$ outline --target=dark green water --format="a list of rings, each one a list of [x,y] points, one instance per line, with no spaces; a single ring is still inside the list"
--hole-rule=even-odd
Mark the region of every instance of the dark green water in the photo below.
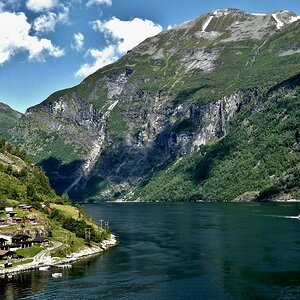
[[[300,220],[283,217],[299,215],[300,204],[255,204],[203,203],[155,203],[149,204],[129,203],[127,204],[104,204],[87,206],[88,210],[95,220],[103,219],[109,221],[112,229],[119,236],[120,244],[110,251],[104,254],[75,264],[72,269],[65,271],[62,279],[51,278],[51,272],[31,272],[0,282],[1,286],[0,299],[141,299],[146,300],[175,299],[300,299]]]

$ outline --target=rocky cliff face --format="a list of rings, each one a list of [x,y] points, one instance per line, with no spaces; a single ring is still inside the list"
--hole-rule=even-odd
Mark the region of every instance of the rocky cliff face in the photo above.
[[[264,105],[258,98],[257,90],[264,90],[296,74],[300,69],[298,49],[300,32],[298,18],[290,12],[282,11],[264,15],[256,15],[237,10],[224,9],[209,13],[145,41],[131,51],[117,62],[94,73],[76,87],[55,93],[39,105],[28,110],[12,132],[12,140],[23,145],[47,172],[56,190],[75,199],[105,199],[118,198],[132,192],[144,177],[155,172],[168,162],[198,151],[204,145],[216,142],[225,137],[230,130],[232,121],[240,111],[244,103],[251,103],[254,112]]]

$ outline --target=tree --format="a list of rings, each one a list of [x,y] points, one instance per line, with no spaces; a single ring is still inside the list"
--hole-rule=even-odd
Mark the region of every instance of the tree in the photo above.
[[[29,184],[27,187],[27,196],[30,200],[31,199],[35,198],[36,194],[35,187],[34,189],[33,185]]]
[[[1,138],[0,141],[0,152],[3,152],[5,147],[5,140]]]
[[[7,203],[6,199],[2,198],[4,197],[0,195],[0,210],[4,210],[4,208],[5,208]]]

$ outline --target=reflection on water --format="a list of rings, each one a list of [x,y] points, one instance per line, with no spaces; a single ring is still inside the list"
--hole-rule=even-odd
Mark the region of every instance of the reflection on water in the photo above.
[[[296,219],[283,218],[279,216],[295,216],[299,214],[300,208],[299,204],[280,205],[279,204],[182,203],[170,204],[166,203],[144,204],[135,203],[121,204],[110,204],[91,205],[87,208],[96,221],[102,219],[110,221],[110,225],[121,241],[120,245],[102,255],[76,263],[72,269],[64,270],[64,276],[60,279],[51,278],[51,272],[33,272],[20,275],[10,280],[1,281],[0,299],[126,299],[267,299],[300,299],[300,221]]]
[[[0,281],[1,293],[0,291],[1,299],[18,299],[25,295],[36,294],[40,292],[47,283],[48,279],[48,275],[36,272],[28,272],[17,275],[9,276],[4,276]]]

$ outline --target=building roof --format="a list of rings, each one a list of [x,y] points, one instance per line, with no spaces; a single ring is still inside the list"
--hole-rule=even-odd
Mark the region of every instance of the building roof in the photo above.
[[[17,234],[13,236],[12,239],[16,240],[20,240],[24,238],[32,238],[30,236],[22,234]]]
[[[36,208],[32,205],[19,205],[19,207],[28,209],[32,208]]]
[[[5,211],[8,212],[13,212],[13,208],[11,207],[5,207]]]
[[[33,242],[42,242],[40,243],[44,242],[48,242],[49,240],[46,238],[44,238],[40,236],[36,236],[32,241]]]
[[[7,241],[8,241],[8,240],[4,238],[0,238],[0,242]]]
[[[15,253],[15,252],[8,250],[0,250],[0,256],[3,256],[8,254]]]

